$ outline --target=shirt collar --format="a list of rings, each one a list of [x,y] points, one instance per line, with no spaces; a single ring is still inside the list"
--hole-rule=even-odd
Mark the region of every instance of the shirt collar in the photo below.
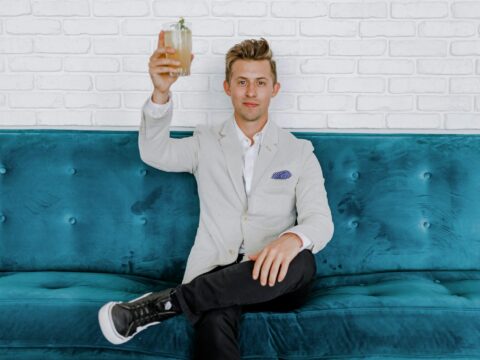
[[[243,147],[249,147],[251,146],[251,142],[250,140],[239,127],[234,117],[232,117],[237,133],[239,140],[241,143]],[[255,140],[254,144],[260,144],[270,121],[268,118],[267,121],[264,126],[262,130],[258,132],[254,135],[254,140]]]

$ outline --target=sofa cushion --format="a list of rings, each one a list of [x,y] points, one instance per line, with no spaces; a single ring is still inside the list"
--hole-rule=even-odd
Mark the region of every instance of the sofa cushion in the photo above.
[[[20,272],[16,273],[0,273],[0,347],[30,348],[34,347],[51,348],[83,348],[113,350],[137,351],[141,353],[162,355],[175,354],[188,358],[189,338],[193,335],[191,327],[183,315],[172,321],[166,321],[157,331],[141,332],[135,339],[121,346],[112,345],[103,336],[98,324],[98,311],[103,304],[109,301],[128,301],[150,291],[157,291],[173,286],[173,284],[146,278],[125,275],[94,273],[66,272]],[[78,334],[73,329],[79,329]]]
[[[311,359],[359,356],[419,356],[442,358],[442,354],[480,357],[480,271],[431,271],[427,272],[393,272],[325,277],[316,279],[309,299],[304,306],[289,312],[248,312],[243,314],[240,335],[242,354],[249,359]],[[175,285],[147,278],[113,274],[56,272],[0,273],[0,347],[17,348],[23,351],[36,347],[46,347],[46,351],[54,352],[62,348],[81,353],[90,348],[102,353],[98,358],[121,358],[117,351],[137,351],[142,356],[155,355],[161,358],[189,359],[194,330],[183,315],[176,316],[139,334],[128,343],[118,346],[108,343],[103,337],[98,326],[97,311],[106,302],[114,300],[128,301],[148,291],[156,291]]]

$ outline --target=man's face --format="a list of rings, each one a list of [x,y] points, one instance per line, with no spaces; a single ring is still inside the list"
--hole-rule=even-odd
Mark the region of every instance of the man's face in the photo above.
[[[237,121],[245,121],[249,122],[258,121],[262,122],[268,120],[268,110],[271,98],[277,94],[280,88],[280,84],[278,82],[273,86],[273,78],[268,60],[237,60],[233,63],[230,84],[225,79],[224,84],[224,91],[231,97]]]

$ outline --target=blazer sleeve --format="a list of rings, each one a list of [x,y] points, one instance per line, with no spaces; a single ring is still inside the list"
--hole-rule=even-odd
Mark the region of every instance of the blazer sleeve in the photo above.
[[[310,141],[305,141],[304,152],[304,161],[300,176],[296,188],[296,197],[297,225],[284,232],[297,232],[305,235],[313,243],[312,252],[315,254],[324,248],[333,236],[334,230],[334,226],[326,192],[324,185],[324,179],[321,167],[317,158],[313,152],[314,148]]]
[[[147,164],[160,170],[171,172],[185,172],[194,173],[198,166],[198,159],[199,143],[198,136],[200,131],[198,127],[195,130],[193,136],[176,139],[170,137],[170,132],[169,128],[171,123],[173,112],[173,101],[170,91],[168,103],[155,107],[153,111],[149,98],[142,108],[141,121],[139,131],[138,145],[141,159]]]

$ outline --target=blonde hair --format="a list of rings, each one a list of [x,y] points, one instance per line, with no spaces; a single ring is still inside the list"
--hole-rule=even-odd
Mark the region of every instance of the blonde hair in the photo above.
[[[269,60],[273,80],[273,84],[275,85],[277,81],[276,64],[275,60],[272,59],[273,55],[267,40],[262,37],[260,40],[251,39],[245,40],[237,44],[230,48],[226,55],[226,62],[225,79],[229,84],[232,73],[232,67],[235,61],[240,59],[245,60]]]

